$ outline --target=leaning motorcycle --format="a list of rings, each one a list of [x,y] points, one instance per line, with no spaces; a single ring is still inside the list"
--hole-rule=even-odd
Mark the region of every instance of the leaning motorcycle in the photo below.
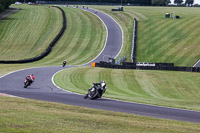
[[[26,88],[31,85],[32,82],[31,79],[25,79],[24,84],[24,88]]]
[[[93,87],[91,87],[88,91],[88,92],[84,97],[84,99],[88,98],[93,100],[98,98],[102,98],[101,97],[105,91],[106,89],[105,87],[104,90],[101,90],[100,86],[99,86],[94,83],[93,82]]]

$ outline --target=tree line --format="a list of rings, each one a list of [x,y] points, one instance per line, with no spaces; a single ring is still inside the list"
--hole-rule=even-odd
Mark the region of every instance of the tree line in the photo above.
[[[153,6],[167,6],[170,2],[171,4],[171,0],[41,0],[43,1],[63,1],[78,2],[89,2],[104,3],[123,3],[125,5],[129,3],[130,4],[144,5]],[[181,4],[190,5],[194,4],[194,0],[186,0],[184,4],[183,1],[184,0],[174,0],[174,3],[178,5],[183,5]],[[40,1],[40,0],[28,0],[32,2]],[[20,0],[23,1],[25,0]]]
[[[194,4],[194,0],[186,0],[185,3],[185,5],[189,5],[189,6],[193,4]],[[183,0],[174,0],[174,3],[178,5],[179,5],[183,4]]]
[[[8,9],[11,4],[15,2],[15,0],[0,0],[0,12],[4,10],[4,9]]]
[[[91,2],[100,3],[117,3],[125,5],[129,4],[132,5],[138,5],[155,6],[166,6],[170,3],[172,2],[169,0],[41,0],[43,1],[59,1],[64,2],[62,1],[69,2],[81,2],[81,3],[85,2],[89,2],[93,3]],[[0,12],[5,9],[9,8],[9,6],[13,3],[17,1],[20,2],[31,2],[36,3],[34,2],[39,2],[40,0],[0,0]],[[186,0],[184,4],[189,6],[193,4],[194,2],[194,0]],[[178,5],[182,5],[183,4],[183,0],[174,0],[174,3]]]
[[[151,1],[153,0],[25,0],[25,1],[29,2],[33,2],[46,1],[53,1],[60,2],[58,1],[63,2],[76,2],[85,3],[83,2],[88,3],[118,3],[129,4],[127,3],[131,4],[135,4],[146,5],[151,5]],[[24,2],[24,0],[19,0],[19,1]]]

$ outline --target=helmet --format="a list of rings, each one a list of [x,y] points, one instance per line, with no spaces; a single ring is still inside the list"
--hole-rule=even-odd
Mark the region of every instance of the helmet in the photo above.
[[[33,76],[33,74],[30,75]]]
[[[101,81],[101,86],[102,88],[105,87],[106,84],[105,81]]]

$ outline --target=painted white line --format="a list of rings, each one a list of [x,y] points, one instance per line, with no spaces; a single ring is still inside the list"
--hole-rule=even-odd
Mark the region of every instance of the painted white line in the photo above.
[[[36,68],[36,69],[39,68],[44,68],[42,67],[34,67],[30,68],[27,68],[14,71],[10,72],[9,73],[2,76],[0,76],[0,79],[11,74],[25,70],[33,69]],[[4,93],[0,93],[0,96],[4,96],[13,97],[22,98],[25,99],[22,97],[11,95]],[[50,67],[56,67],[54,66],[47,66]],[[45,66],[44,65],[44,67],[45,67]]]
[[[184,109],[172,107],[162,106],[148,104],[135,102],[121,100],[108,98],[106,97],[102,97],[102,99],[106,99],[116,101],[128,103],[138,104],[139,105],[143,105],[155,107],[160,107],[170,109],[174,109],[186,111],[196,112],[200,112],[200,111],[196,111]],[[84,96],[84,95],[79,93],[73,92],[66,90],[63,89],[56,85],[53,79],[54,79],[55,75],[61,71],[63,70],[61,70],[57,72],[53,75],[52,79],[52,83],[55,84],[53,85],[60,89],[67,92],[68,93],[80,95]]]
[[[0,76],[0,79],[11,74],[21,71],[26,70],[37,68],[51,67],[57,67],[55,66],[44,66],[42,67],[37,67],[27,68],[21,69],[7,73],[7,74]]]
[[[22,97],[20,97],[8,94],[4,93],[0,93],[0,96],[13,97],[25,99]]]
[[[62,90],[68,93],[77,94],[77,95],[82,95],[83,94],[75,93],[75,92],[71,92],[71,91],[65,90],[58,86],[58,85],[55,84],[55,82],[54,82],[54,78],[56,74],[66,69],[63,69],[58,71],[52,76],[51,80],[54,86],[57,87],[58,89]],[[67,69],[67,68],[66,68]]]
[[[122,33],[122,43],[120,51],[118,53],[114,58],[116,58],[120,53],[123,47],[123,43],[124,37],[123,33],[124,34],[122,28],[116,20],[111,16],[110,15],[98,10],[91,8],[89,8],[95,10],[104,14],[108,16],[112,19],[114,19],[112,20],[116,22],[116,23],[120,28]]]
[[[133,104],[143,105],[155,107],[160,107],[170,109],[174,109],[186,111],[195,112],[200,112],[200,111],[197,111],[184,109],[173,107],[161,106],[148,104],[142,103],[133,102],[120,100],[116,99],[106,98],[107,97],[103,97],[101,98],[106,99],[116,101],[128,103],[135,103]]]
[[[104,46],[104,48],[102,50],[95,58],[88,62],[80,66],[82,66],[90,63],[101,55],[105,48],[107,43],[108,35],[108,29],[106,25],[102,19],[94,13],[91,12],[83,9],[83,10],[88,12],[96,16],[101,20],[104,25],[105,26],[107,35],[106,36],[106,40]]]
[[[101,98],[110,100],[123,102],[128,103],[132,103],[142,105],[144,105],[156,107],[161,107],[171,109],[176,109],[186,111],[196,112],[200,112],[200,111],[195,111],[184,109],[171,107],[161,106],[147,104],[134,102],[120,100],[114,99],[103,97]],[[62,70],[61,70],[57,72],[53,75],[51,81],[52,79],[52,83],[55,84],[53,85],[60,89],[69,93],[71,93],[79,95],[84,95],[82,94],[73,92],[66,90],[63,89],[56,85],[53,79],[54,79],[55,75],[60,72],[64,70],[63,68]],[[123,31],[120,25],[109,15],[107,16],[109,16],[118,24],[122,32],[122,46],[119,52],[115,58],[119,55],[122,49],[123,45]],[[104,48],[99,55],[89,62],[85,64],[88,64],[92,61],[96,59],[103,51],[104,50],[106,45],[105,44]],[[105,22],[104,24],[103,20],[100,19],[100,17],[93,13],[91,13],[97,16],[103,23],[105,26]],[[77,67],[80,66],[84,66],[82,65],[77,65]],[[106,28],[108,34],[107,26],[106,27]],[[106,16],[107,14],[104,13]],[[107,38],[108,36],[108,35],[107,33]],[[85,11],[87,11],[86,9]],[[102,13],[104,12],[100,12]],[[106,40],[107,42],[107,39]]]
[[[96,15],[98,14],[96,14],[84,9],[81,9],[88,12],[96,16],[101,20],[104,25],[106,29],[107,34],[105,44],[103,49],[102,50],[95,58],[88,62],[82,65],[77,65],[77,68],[79,66],[83,66],[90,63],[101,55],[105,48],[107,44],[108,34],[108,29],[106,25],[102,19],[98,16]],[[57,72],[52,76],[51,80],[54,86],[60,89],[69,93],[73,93],[76,94],[81,95],[83,94],[76,93],[66,90],[63,89],[56,85],[54,81],[54,78],[56,74],[64,70],[63,68],[62,70],[61,70]],[[102,12],[98,10],[97,11],[102,13],[108,16],[112,19],[114,20],[112,21],[115,21],[120,28],[122,33],[122,44],[120,50],[116,56],[115,55],[115,59],[120,53],[122,49],[123,45],[123,31],[120,25],[118,24],[120,23],[118,23],[109,15]],[[96,10],[94,9],[90,8],[93,10]]]
[[[184,109],[176,108],[161,106],[152,105],[139,103],[135,102],[131,102],[127,101],[119,100],[108,98],[102,98],[105,99],[109,99],[111,100],[124,102],[129,103],[133,103],[143,105],[145,105],[157,107],[162,107],[172,109],[176,109],[186,111],[196,112],[200,112],[200,111],[196,111],[188,110]],[[23,69],[11,72],[0,77],[1,78],[2,78],[10,74],[21,71],[35,68],[43,68],[41,67],[35,67],[31,68]],[[56,74],[61,71],[64,70],[63,68],[62,70],[58,71],[53,75],[51,79],[53,84],[58,88],[63,90],[63,89],[56,85],[53,80]],[[13,95],[3,94],[5,93],[0,93],[0,97],[1,95],[4,96],[11,96]],[[83,95],[81,94],[72,92],[64,90],[64,91],[79,95]],[[50,67],[56,67],[54,66],[47,66]],[[195,64],[196,65],[199,61],[200,63],[200,60]],[[79,66],[84,66],[82,65],[76,65]],[[118,55],[120,53],[119,51]],[[117,54],[116,58],[118,56]],[[97,55],[96,59],[98,57]],[[113,20],[115,21],[114,18]],[[86,63],[87,64],[90,62]],[[18,96],[13,96],[16,97]],[[18,97],[21,98],[23,97]],[[121,32],[123,33],[123,31]],[[123,34],[122,35],[123,38]],[[122,41],[123,43],[123,40]],[[121,48],[122,50],[122,47]]]
[[[199,62],[200,64],[200,60],[193,66],[194,68]]]

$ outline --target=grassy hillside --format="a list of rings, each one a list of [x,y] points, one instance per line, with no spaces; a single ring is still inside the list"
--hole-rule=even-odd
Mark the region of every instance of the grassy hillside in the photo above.
[[[169,120],[165,120],[128,114],[123,113],[119,113],[85,108],[83,107],[74,106],[38,101],[24,99],[14,98],[9,98],[0,96],[0,116],[0,132],[6,133],[15,132],[38,133],[42,133],[46,132],[51,133],[95,133],[113,133],[130,132],[139,133],[143,132],[166,133],[196,133],[200,132],[200,124],[199,124]]]
[[[80,68],[73,68],[67,69],[58,73],[55,77],[55,83],[64,89],[84,94],[87,93],[87,89],[91,87],[93,82],[99,82],[105,80],[107,84],[107,90],[104,96],[111,98],[143,103],[181,108],[187,109],[196,110],[200,111],[200,104],[199,100],[200,90],[200,80],[199,73],[180,72],[158,71],[152,71],[130,70],[109,69],[99,68],[84,67]]]
[[[35,56],[43,52],[58,33],[61,28],[62,21],[58,21],[62,19],[62,15],[60,11],[56,8],[51,8],[39,6],[26,6],[22,5],[20,6],[16,6],[14,7],[19,7],[21,9],[19,11],[7,17],[1,21],[0,22],[0,49],[1,53],[0,60],[14,60],[28,58]]]
[[[199,42],[200,44],[200,27],[197,25],[200,25],[200,15],[199,17],[200,9],[198,8],[176,7],[124,7],[124,12],[112,12],[111,9],[117,7],[110,7],[92,6],[92,8],[96,8],[109,14],[120,23],[124,31],[124,44],[125,46],[122,51],[121,56],[127,55],[129,62],[130,60],[130,55],[133,27],[133,17],[137,18],[139,22],[138,29],[138,34],[137,57],[137,62],[171,62],[176,64],[174,65],[185,66],[193,66],[200,58],[200,53],[199,51],[200,47]],[[182,18],[177,20],[169,19],[165,19],[165,13],[174,13]]]
[[[32,57],[40,53],[46,48],[56,35],[59,31],[62,25],[62,17],[60,11],[56,8],[49,8],[45,6],[32,6],[24,5],[18,6],[14,5],[12,6],[20,8],[20,10],[1,21],[0,22],[0,30],[2,31],[0,34],[0,49],[2,52],[0,56],[0,60],[4,60],[21,59],[25,58]],[[82,64],[86,63],[91,60],[96,56],[97,56],[102,49],[105,43],[106,35],[107,34],[104,26],[100,20],[95,16],[88,12],[79,9],[69,8],[63,8],[64,12],[65,11],[67,19],[67,27],[66,31],[63,36],[58,42],[49,56],[40,61],[32,63],[22,64],[0,64],[0,76],[14,70],[37,66],[57,65],[61,64],[63,60],[67,60],[67,64]],[[34,15],[39,13],[40,11],[39,15]],[[37,42],[33,41],[36,40]]]
[[[51,64],[56,65],[61,64],[63,60],[67,60],[67,64],[76,64],[76,65],[80,64],[84,64],[90,61],[98,55],[102,50],[104,46],[107,33],[103,24],[96,16],[90,13],[77,8],[63,7],[62,9],[65,11],[67,19],[67,28],[64,34],[60,40],[58,42],[49,56],[44,59],[36,63],[45,64]]]
[[[0,57],[0,60],[13,60],[28,58],[35,56],[43,52],[44,50],[56,36],[61,28],[62,24],[62,16],[60,11],[56,8],[44,6],[31,6],[23,5],[21,6],[16,6],[21,9],[16,13],[11,15],[2,21],[0,23],[0,30],[2,31],[0,34],[0,49],[2,53]],[[67,19],[67,28],[62,37],[55,46],[49,56],[42,60],[33,64],[48,65],[56,65],[60,64],[63,60],[67,60],[67,64],[82,64],[86,63],[90,61],[98,55],[101,51],[105,43],[106,35],[107,34],[104,26],[102,22],[94,15],[88,12],[84,11],[80,9],[69,8],[63,7],[64,12],[65,11]]]
[[[115,113],[106,111],[90,109],[85,108],[54,103],[29,100],[25,99],[11,98],[0,96],[0,132],[82,132],[141,132],[184,132],[189,133],[200,132],[200,128],[199,124],[158,119],[121,113]],[[114,98],[140,102],[145,103],[199,110],[199,101],[197,100],[199,95],[199,75],[195,73],[165,72],[153,71],[134,71],[126,70],[120,71],[108,69],[92,68],[87,67],[83,68],[74,68],[65,70],[62,74],[56,75],[56,82],[62,87],[68,89],[73,88],[75,92],[86,93],[92,82],[96,82],[105,79],[108,85],[108,89],[104,96]],[[0,59],[18,59],[29,56],[33,56],[42,51],[49,43],[60,29],[61,17],[60,11],[55,8],[28,6],[22,5],[20,11],[10,16],[6,19],[0,22],[0,51],[4,51],[0,54]],[[81,64],[86,62],[93,58],[100,50],[103,46],[106,34],[103,24],[94,16],[88,13],[78,9],[68,8],[63,7],[67,16],[67,30],[64,36],[54,48],[52,53],[43,60],[33,63],[8,65],[4,64],[0,64],[0,75],[19,69],[37,66],[50,65],[59,65],[65,58],[71,64]],[[132,37],[132,22],[133,16],[137,16],[140,20],[145,22],[146,16],[138,11],[144,12],[144,8],[138,8],[136,13],[135,7],[128,12],[113,12],[112,15],[123,26],[125,37],[125,44],[130,44]],[[125,45],[121,55],[130,54],[130,45]],[[110,13],[110,7],[104,7],[106,12]],[[35,43],[32,37],[39,39]],[[44,32],[46,27],[49,32]],[[29,49],[29,52],[26,53],[25,49]]]

